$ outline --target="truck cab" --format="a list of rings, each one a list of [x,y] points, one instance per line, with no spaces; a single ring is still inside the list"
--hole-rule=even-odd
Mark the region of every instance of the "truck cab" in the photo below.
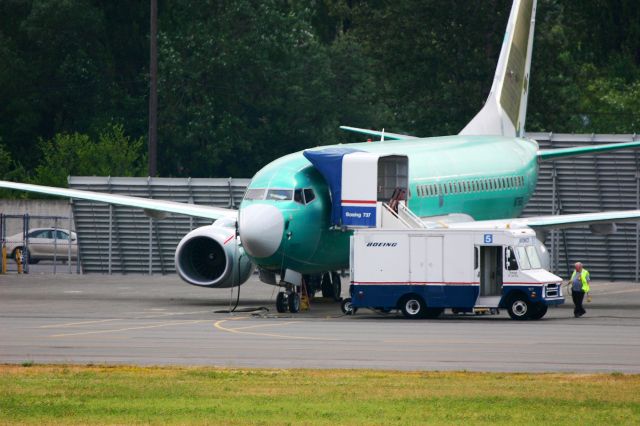
[[[538,254],[540,244],[531,228],[510,229],[506,228],[478,229],[409,229],[397,230],[378,228],[356,230],[351,239],[351,299],[344,303],[347,311],[365,307],[387,310],[398,309],[408,318],[438,317],[447,307],[455,313],[476,312],[498,312],[500,308],[506,309],[511,317],[516,320],[539,319],[546,314],[548,306],[564,303],[561,278],[544,269]]]

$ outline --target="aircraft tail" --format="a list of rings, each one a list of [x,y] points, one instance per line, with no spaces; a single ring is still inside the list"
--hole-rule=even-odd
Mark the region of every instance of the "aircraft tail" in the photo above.
[[[512,7],[493,82],[489,96],[484,106],[476,116],[470,121],[460,133],[462,135],[499,135],[515,137],[520,137],[524,135],[524,131],[528,94],[528,90],[537,0],[514,0]]]

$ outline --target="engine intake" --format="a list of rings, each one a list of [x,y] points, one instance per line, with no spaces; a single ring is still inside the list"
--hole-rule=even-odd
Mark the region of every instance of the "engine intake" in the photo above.
[[[192,231],[181,240],[176,249],[175,258],[176,269],[180,277],[188,283],[193,285],[217,288],[226,288],[240,285],[247,281],[251,274],[253,266],[235,237],[235,232],[233,228],[218,226],[214,224],[198,228]]]

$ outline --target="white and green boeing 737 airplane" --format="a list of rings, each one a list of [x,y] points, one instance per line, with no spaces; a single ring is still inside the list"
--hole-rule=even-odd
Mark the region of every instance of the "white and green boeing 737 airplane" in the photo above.
[[[451,227],[504,225],[529,226],[537,231],[574,226],[599,226],[620,222],[640,220],[640,210],[603,212],[554,216],[517,218],[535,190],[540,162],[561,158],[621,149],[640,148],[640,142],[549,150],[540,150],[536,141],[524,138],[524,131],[536,7],[536,0],[514,0],[491,91],[483,108],[458,135],[424,138],[345,127],[344,129],[378,137],[381,141],[314,148],[282,157],[265,166],[253,177],[238,211],[197,205],[93,192],[0,181],[0,187],[141,208],[150,213],[167,212],[217,220],[212,225],[196,229],[185,236],[176,249],[176,268],[180,276],[189,284],[217,288],[241,285],[248,279],[254,266],[259,267],[263,281],[276,285],[276,275],[288,271],[301,274],[314,289],[320,287],[326,295],[339,296],[339,276],[334,271],[349,267],[349,230],[335,221],[334,202],[341,196],[331,189],[326,176],[307,159],[319,153],[352,152],[405,156],[408,160],[408,208],[425,222],[444,223]]]

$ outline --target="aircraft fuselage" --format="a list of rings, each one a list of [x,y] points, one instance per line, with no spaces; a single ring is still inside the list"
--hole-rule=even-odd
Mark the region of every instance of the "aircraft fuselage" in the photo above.
[[[449,136],[398,141],[389,141],[340,145],[368,152],[405,155],[409,157],[409,206],[416,215],[424,217],[463,213],[477,220],[510,218],[519,216],[535,189],[538,175],[537,144],[534,140],[493,136]],[[280,271],[286,268],[309,274],[339,269],[348,267],[349,239],[350,233],[331,228],[330,221],[331,206],[329,189],[324,179],[300,151],[280,158],[262,168],[252,179],[240,208],[240,218],[244,209],[256,204],[272,205],[281,213],[284,221],[284,229],[276,251],[264,257],[250,256],[253,262],[267,270]],[[313,191],[313,200],[306,202],[301,190],[295,195],[295,189]],[[244,238],[241,226],[240,235]]]

